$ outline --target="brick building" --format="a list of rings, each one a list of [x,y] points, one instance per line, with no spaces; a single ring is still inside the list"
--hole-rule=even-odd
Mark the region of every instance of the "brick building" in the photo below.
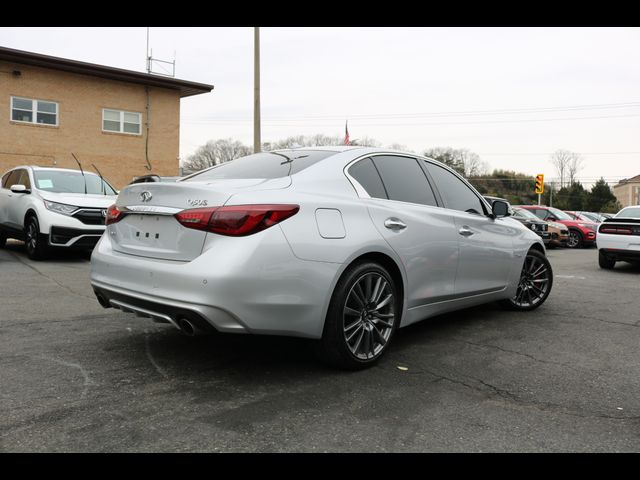
[[[627,179],[622,180],[617,184],[613,186],[613,192],[620,204],[624,207],[632,205],[640,205],[640,175]]]
[[[93,170],[90,164],[95,164],[104,176],[118,189],[126,185],[136,176],[153,173],[163,176],[178,176],[179,158],[180,98],[210,92],[214,86],[167,77],[104,66],[0,47],[0,174],[14,166],[28,164],[78,169],[71,153],[77,156],[86,170]]]

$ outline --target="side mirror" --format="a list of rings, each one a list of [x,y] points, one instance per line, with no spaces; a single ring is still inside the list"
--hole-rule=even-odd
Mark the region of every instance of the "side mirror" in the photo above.
[[[509,216],[509,204],[506,202],[498,200],[493,202],[492,209],[492,213],[494,218],[505,217]]]
[[[25,187],[27,186],[20,184],[15,184],[11,186],[10,190],[15,193],[30,193],[30,190]]]

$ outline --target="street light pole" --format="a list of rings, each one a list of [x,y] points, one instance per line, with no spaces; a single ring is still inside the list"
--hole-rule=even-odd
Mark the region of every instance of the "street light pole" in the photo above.
[[[259,32],[259,27],[254,27],[254,153],[257,153],[261,151],[261,137],[260,114],[260,55]]]

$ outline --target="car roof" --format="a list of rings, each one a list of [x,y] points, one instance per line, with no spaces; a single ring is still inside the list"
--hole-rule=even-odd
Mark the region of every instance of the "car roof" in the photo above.
[[[21,165],[8,169],[7,172],[18,169],[30,169],[34,171],[45,171],[49,170],[54,171],[79,172],[81,171],[78,169],[74,169],[62,168],[54,166],[49,166],[27,165]],[[86,174],[97,175],[96,173],[89,171],[85,170],[84,173]]]

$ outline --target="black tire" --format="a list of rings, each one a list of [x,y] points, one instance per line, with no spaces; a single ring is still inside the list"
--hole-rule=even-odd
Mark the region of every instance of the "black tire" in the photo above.
[[[0,233],[0,248],[4,248],[6,244],[7,240],[7,236],[2,233]]]
[[[614,269],[616,261],[617,260],[613,259],[605,254],[604,252],[600,250],[599,253],[598,257],[598,261],[600,268],[609,270]]]
[[[535,249],[531,249],[526,255],[521,274],[516,294],[513,298],[500,301],[501,305],[511,310],[520,311],[528,311],[536,309],[545,302],[552,288],[553,282],[553,271],[550,263],[547,257],[542,253]],[[531,298],[531,293],[528,294],[528,303],[526,292],[532,292],[536,297]]]
[[[574,229],[570,229],[569,233],[569,237],[567,241],[567,248],[577,249],[582,247],[584,242],[582,233],[578,230]]]
[[[385,268],[377,263],[368,261],[348,267],[338,282],[333,293],[325,321],[322,339],[316,343],[316,353],[321,360],[333,367],[348,370],[360,370],[374,365],[387,350],[400,321],[402,301],[399,297],[399,291],[392,277]],[[368,301],[364,306],[361,300],[363,297]],[[366,293],[368,285],[370,294]]]
[[[28,217],[25,226],[25,245],[28,257],[33,260],[42,260],[47,258],[49,253],[48,243],[48,236],[40,233],[40,226],[37,218],[35,215]]]

